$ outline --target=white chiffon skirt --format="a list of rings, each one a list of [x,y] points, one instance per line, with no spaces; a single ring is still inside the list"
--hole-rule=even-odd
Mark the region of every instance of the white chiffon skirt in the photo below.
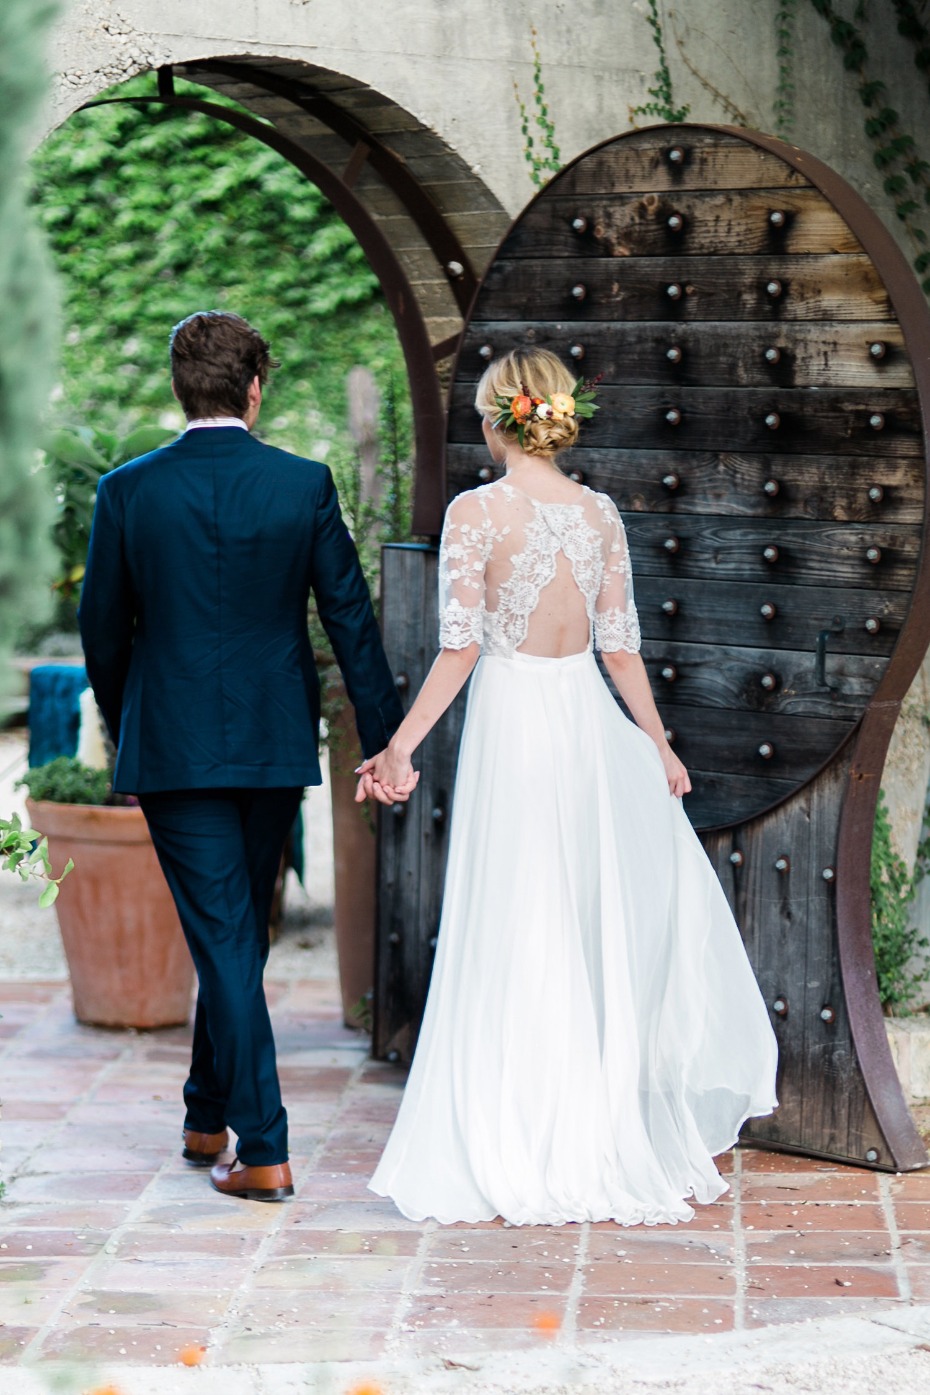
[[[712,1159],[733,1144],[744,1121],[775,1109],[776,1045],[769,1018],[720,884],[678,800],[671,797],[656,746],[617,708],[589,651],[561,659],[482,656],[473,674],[458,766],[441,927],[424,1021],[399,1115],[370,1187],[411,1219],[476,1222],[500,1216],[515,1225],[610,1220],[626,1225],[684,1222],[694,1215],[686,1197],[707,1204],[728,1189]]]

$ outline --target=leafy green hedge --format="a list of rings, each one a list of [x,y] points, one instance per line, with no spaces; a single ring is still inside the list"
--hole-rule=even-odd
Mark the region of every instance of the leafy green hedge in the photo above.
[[[882,790],[878,799],[872,844],[870,876],[872,911],[872,937],[880,998],[885,1009],[905,1013],[915,1006],[922,1006],[926,993],[925,977],[913,969],[914,954],[928,947],[928,939],[910,921],[910,909],[920,882],[926,874],[930,852],[926,840],[918,849],[913,877],[894,847],[885,796]]]
[[[384,391],[405,383],[405,371],[394,327],[376,279],[353,235],[320,192],[277,153],[210,116],[157,106],[111,105],[76,113],[44,142],[33,160],[37,205],[62,279],[66,329],[56,419],[66,424],[93,426],[123,436],[140,423],[174,425],[182,421],[167,378],[167,336],[173,324],[198,308],[232,309],[252,320],[270,342],[281,365],[268,391],[258,433],[303,454],[324,454],[321,443],[340,436],[345,418],[345,373],[355,363],[371,367]],[[108,95],[155,95],[155,76],[147,73]],[[178,92],[223,103],[216,93],[180,82]],[[401,419],[409,435],[409,408],[400,402]]]

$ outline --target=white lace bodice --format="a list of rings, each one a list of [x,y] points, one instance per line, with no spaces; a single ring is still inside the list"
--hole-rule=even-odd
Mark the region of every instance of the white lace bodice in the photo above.
[[[440,646],[457,650],[477,642],[485,653],[509,656],[518,650],[543,656],[574,652],[592,643],[605,652],[638,652],[640,636],[625,529],[611,498],[584,487],[578,503],[543,503],[502,480],[458,495],[447,509],[439,558]]]

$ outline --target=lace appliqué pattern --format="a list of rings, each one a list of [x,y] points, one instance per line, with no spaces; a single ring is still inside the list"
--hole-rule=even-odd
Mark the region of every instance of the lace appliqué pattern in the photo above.
[[[641,645],[641,636],[637,612],[634,605],[630,610],[622,610],[618,607],[612,607],[597,614],[594,623],[595,644],[602,652],[609,653],[621,651],[632,653],[639,652]]]
[[[455,650],[464,649],[472,643],[483,644],[486,612],[483,600],[477,606],[465,607],[457,598],[451,598],[443,609],[440,619],[439,640],[440,647]]]
[[[454,518],[450,512],[447,516],[440,545],[439,566],[440,615],[439,647],[460,650],[474,643],[483,644],[486,624],[484,573],[494,542],[503,536],[495,533],[485,512],[478,526],[463,519]]]
[[[641,632],[632,589],[632,569],[623,526],[616,508],[606,496],[596,495],[597,502],[611,537],[610,549],[600,582],[598,599],[592,618],[596,646],[604,653],[621,652],[637,653],[641,647]],[[620,594],[623,598],[623,605],[615,603]]]
[[[537,507],[536,517],[525,527],[525,549],[511,558],[513,570],[510,579],[500,586],[496,611],[490,613],[489,652],[507,655],[519,648],[526,638],[530,617],[537,605],[541,591],[552,581],[556,571],[556,555],[559,549],[559,538],[547,526],[541,510]]]
[[[603,652],[639,651],[640,632],[632,591],[632,576],[622,522],[610,498],[585,488],[584,503],[545,503],[501,481],[458,496],[447,513],[439,559],[440,617],[440,646],[457,650],[478,642],[485,653],[509,657],[526,641],[531,618],[543,592],[556,576],[558,553],[564,553],[584,602],[594,641]],[[487,604],[486,571],[493,558],[497,574],[495,604]],[[519,548],[507,557],[504,543],[512,532]]]

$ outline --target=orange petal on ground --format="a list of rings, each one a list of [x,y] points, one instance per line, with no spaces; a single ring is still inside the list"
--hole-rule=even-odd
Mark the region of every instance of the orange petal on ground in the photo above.
[[[102,1387],[95,1387],[84,1392],[83,1395],[124,1395],[117,1387],[110,1385]]]
[[[197,1345],[191,1345],[184,1348],[179,1352],[178,1359],[181,1364],[188,1367],[194,1367],[200,1365],[204,1360],[206,1353],[206,1347]]]
[[[352,1387],[347,1393],[347,1395],[386,1395],[381,1387],[370,1382],[366,1382],[360,1385]]]
[[[561,1324],[561,1319],[559,1315],[553,1312],[540,1312],[534,1316],[533,1321],[534,1328],[541,1333],[547,1336],[553,1336],[560,1330]]]

